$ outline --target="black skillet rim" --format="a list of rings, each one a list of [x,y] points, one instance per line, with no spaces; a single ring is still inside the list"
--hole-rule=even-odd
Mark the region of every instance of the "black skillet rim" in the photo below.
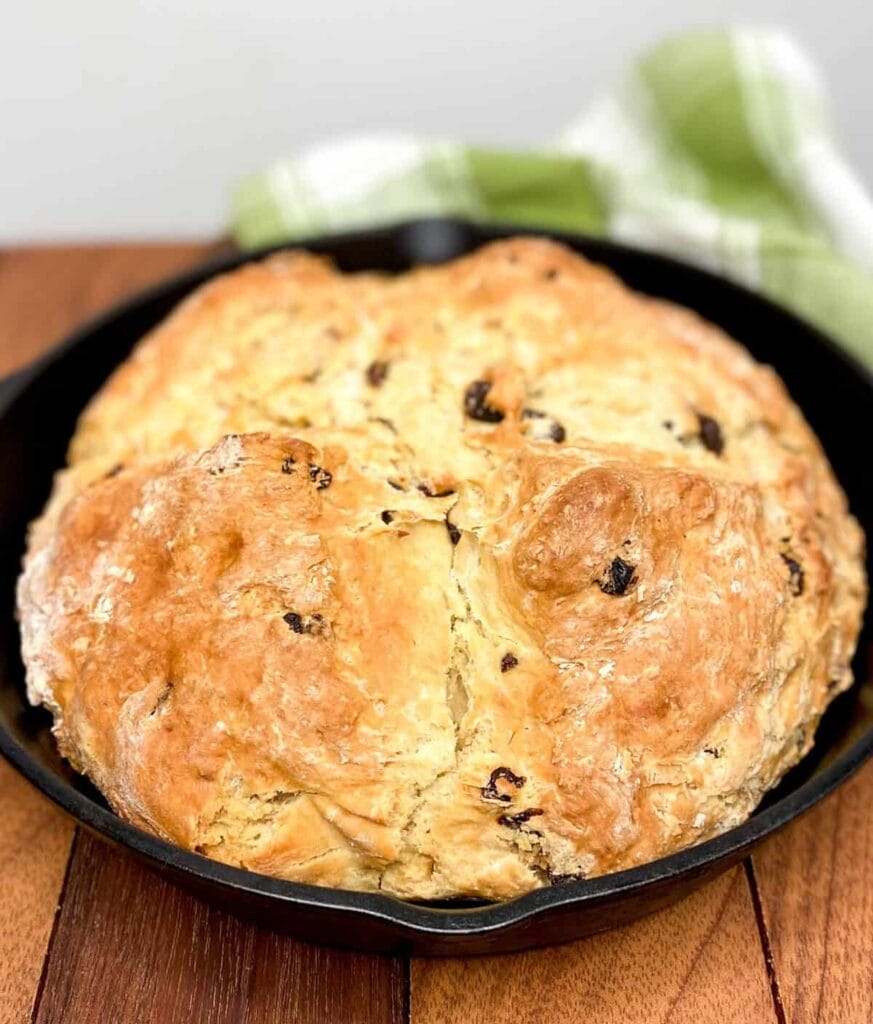
[[[401,938],[452,936],[479,937],[497,934],[510,927],[548,917],[552,911],[600,904],[662,884],[705,873],[719,862],[731,863],[754,845],[812,807],[856,771],[873,753],[873,728],[869,728],[844,753],[805,782],[742,824],[715,838],[659,860],[611,874],[537,890],[506,902],[456,909],[407,902],[385,894],[331,889],[277,879],[220,863],[171,844],[128,823],[81,792],[30,755],[4,727],[0,726],[0,752],[36,787],[87,829],[129,849],[154,865],[231,892],[235,896],[273,899],[286,908],[348,914],[352,919],[378,921],[393,927]],[[722,288],[727,302],[733,297],[781,319],[787,330],[805,332],[818,345],[836,355],[854,375],[861,378],[873,397],[873,373],[821,331],[769,300],[737,284],[674,258],[582,235],[522,226],[480,225],[444,218],[415,220],[394,225],[319,236],[294,242],[293,246],[330,252],[330,247],[359,240],[396,240],[399,234],[434,229],[472,236],[476,245],[515,234],[537,234],[561,241],[597,259],[599,255],[642,259]],[[0,382],[0,416],[32,380],[60,356],[99,330],[179,289],[191,289],[212,276],[290,245],[286,244],[212,259],[136,294],[80,327],[39,359]]]

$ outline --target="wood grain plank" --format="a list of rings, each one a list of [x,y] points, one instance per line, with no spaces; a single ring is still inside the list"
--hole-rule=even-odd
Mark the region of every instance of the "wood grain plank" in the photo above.
[[[297,943],[271,932],[259,930],[255,952],[251,989],[256,996],[247,1007],[246,1024],[274,1024],[281,1021],[290,1024],[369,1024],[407,1024],[407,962],[399,958],[368,956]]]
[[[805,817],[769,841],[752,859],[785,1017],[792,1024],[868,1024],[873,1018],[873,818],[869,812],[873,800],[873,763]]]
[[[26,363],[58,341],[74,327],[119,299],[164,277],[193,264],[215,249],[214,243],[156,244],[142,245],[95,245],[17,248],[0,250],[0,376]]]
[[[176,1024],[281,1024],[402,1024],[405,1019],[403,965],[394,959],[313,948],[244,923],[197,900],[151,874],[127,856],[83,834],[77,844],[36,1017],[37,1024]]]
[[[768,1024],[776,1019],[751,900],[743,870],[737,867],[679,904],[631,926],[565,946],[502,957],[469,958],[446,961],[413,959],[411,969],[411,1024],[501,1024],[518,1021],[527,1024],[648,1024],[723,1023]]]
[[[0,376],[32,359],[80,322],[121,296],[201,257],[211,246],[189,244],[184,246],[108,246],[42,247],[0,251]],[[0,856],[2,895],[0,902],[0,1024],[22,1024],[30,1019],[65,872],[73,831],[72,824],[4,762],[0,762]]]
[[[39,794],[4,761],[0,759],[0,921],[0,1024],[22,1024],[29,1021],[66,867],[73,830],[73,824],[46,799]]]

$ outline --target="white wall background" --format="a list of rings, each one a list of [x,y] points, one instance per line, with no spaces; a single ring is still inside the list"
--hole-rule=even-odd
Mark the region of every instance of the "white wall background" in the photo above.
[[[674,29],[733,21],[786,26],[816,56],[830,84],[838,128],[846,149],[868,184],[873,175],[873,0],[574,0],[125,0],[4,0],[0,15],[0,241],[138,236],[182,237],[219,232],[225,224],[230,186],[240,176],[308,142],[345,132],[396,129],[502,144],[528,144],[547,139],[620,73],[621,65],[641,47]]]

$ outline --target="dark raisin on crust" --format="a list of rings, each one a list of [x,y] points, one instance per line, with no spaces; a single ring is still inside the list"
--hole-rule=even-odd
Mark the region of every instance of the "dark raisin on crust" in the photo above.
[[[301,634],[317,635],[324,636],[327,632],[327,624],[321,614],[304,615],[294,612],[289,612],[282,615],[283,619],[292,631],[297,634]]]
[[[393,520],[393,515],[391,511],[387,510],[383,510],[381,513],[381,518],[382,522],[386,524],[390,524]]]
[[[282,472],[286,474],[290,474],[294,472],[294,466],[296,462],[295,458],[293,456],[289,456],[283,459],[281,467]]]
[[[710,747],[706,747],[702,749],[706,754],[718,759],[721,757],[721,750],[718,748]]]
[[[518,666],[518,659],[512,652],[508,652],[501,658],[501,672],[504,673]]]
[[[671,431],[674,429],[674,425],[673,421],[668,419],[663,421],[662,425],[666,430]]]
[[[116,476],[123,471],[124,467],[124,463],[117,463],[105,474],[104,479],[108,479],[112,478]]]
[[[305,632],[303,624],[303,618],[300,614],[293,612],[289,612],[283,615],[283,619],[291,629],[295,633],[301,634]]]
[[[724,449],[724,441],[721,429],[719,423],[713,418],[705,414],[697,413],[697,417],[699,426],[699,436],[701,441],[705,448],[717,455],[721,455]]]
[[[366,370],[366,379],[370,386],[375,387],[380,387],[384,382],[388,375],[390,365],[387,361],[377,360],[369,364]]]
[[[620,557],[615,557],[608,568],[606,578],[598,581],[598,585],[603,593],[615,596],[623,595],[634,579],[634,573],[636,566],[629,563]]]
[[[316,490],[322,490],[330,486],[332,482],[332,475],[328,470],[311,463],[309,465],[309,475],[310,479],[316,486]]]
[[[781,553],[780,556],[788,568],[789,572],[789,581],[791,592],[794,596],[799,596],[803,594],[805,583],[805,573],[800,563],[788,555]]]
[[[557,421],[553,421],[550,427],[549,434],[550,439],[556,443],[563,443],[566,438],[566,432],[564,427]]]
[[[543,277],[547,280],[555,280],[559,276],[559,272],[557,268],[548,268],[544,273]]]
[[[443,498],[454,494],[455,490],[452,488],[443,489],[439,491],[435,491],[427,484],[422,483],[417,485],[418,490],[427,497],[432,498]]]
[[[464,395],[464,411],[469,418],[488,423],[499,423],[506,417],[504,412],[486,403],[486,397],[490,391],[492,386],[491,382],[483,380],[476,380],[469,385]]]
[[[493,770],[487,784],[480,790],[483,800],[494,800],[505,803],[511,802],[513,796],[500,792],[497,787],[497,782],[502,780],[519,790],[525,783],[527,778],[517,775],[508,768],[502,766]]]
[[[461,533],[458,527],[446,517],[445,521],[450,540],[452,545],[456,546],[459,542],[461,538]]]
[[[402,492],[406,490],[404,487],[395,481],[388,479],[387,482],[394,490]]]
[[[514,830],[521,830],[522,825],[534,817],[542,815],[545,812],[539,808],[529,808],[514,814],[501,814],[497,819],[498,824]]]

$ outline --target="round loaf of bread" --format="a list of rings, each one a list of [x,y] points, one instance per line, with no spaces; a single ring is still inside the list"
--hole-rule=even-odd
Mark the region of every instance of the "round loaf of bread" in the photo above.
[[[449,264],[397,276],[341,275],[320,259],[290,251],[219,277],[196,292],[138,346],[84,413],[46,512],[33,527],[18,595],[30,700],[52,710],[60,749],[126,819],[192,851],[281,878],[428,899],[463,895],[493,899],[637,865],[714,836],[746,819],[763,795],[811,746],[817,722],[831,698],[846,688],[864,604],[863,537],[815,437],[776,376],[725,335],[684,309],[631,292],[609,272],[548,241],[515,238]]]

